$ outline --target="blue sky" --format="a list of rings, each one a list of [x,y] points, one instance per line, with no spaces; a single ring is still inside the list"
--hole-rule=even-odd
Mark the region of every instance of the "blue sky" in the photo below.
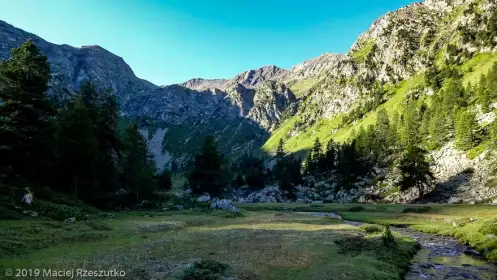
[[[272,64],[285,68],[327,52],[345,53],[360,34],[378,17],[413,2],[409,0],[359,0],[353,1],[311,0],[302,1],[292,0],[147,0],[3,0],[0,12],[0,19],[39,36],[53,43],[76,46],[87,45],[99,45],[120,56],[131,66],[137,76],[159,85],[182,82],[192,78],[230,78],[241,72]]]

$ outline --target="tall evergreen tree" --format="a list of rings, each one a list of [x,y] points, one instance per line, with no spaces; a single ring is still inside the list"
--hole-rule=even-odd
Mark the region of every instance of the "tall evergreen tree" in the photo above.
[[[324,156],[326,170],[329,171],[333,170],[336,166],[337,152],[337,145],[331,137],[327,144]]]
[[[276,158],[282,159],[285,155],[285,153],[283,139],[280,139],[279,142],[276,152]]]
[[[60,128],[58,133],[59,143],[60,167],[62,176],[61,181],[62,190],[72,193],[75,196],[88,202],[94,198],[89,196],[95,193],[96,174],[97,170],[98,141],[95,135],[95,128],[90,111],[86,106],[80,96],[75,96],[68,110],[63,113],[59,124]],[[69,185],[71,189],[64,189]]]
[[[123,184],[127,190],[134,194],[137,201],[150,199],[157,188],[157,182],[155,178],[156,169],[152,157],[149,152],[146,141],[138,130],[138,126],[136,123],[132,123],[126,128],[123,139],[122,172],[122,176]]]
[[[400,162],[399,167],[402,174],[402,178],[400,186],[401,187],[401,191],[405,191],[413,187],[417,188],[419,193],[419,198],[423,199],[426,191],[426,187],[430,185],[434,177],[430,169],[429,164],[426,160],[426,151],[422,149],[417,146],[409,146],[403,156]]]
[[[221,160],[222,160],[214,139],[212,136],[207,136],[204,141],[204,143],[200,153],[195,157],[194,166],[189,176],[188,181],[191,188],[194,194],[199,194],[208,193],[214,196],[217,196],[221,194],[223,189],[222,181]]]
[[[415,102],[410,101],[406,106],[403,116],[402,128],[401,133],[402,140],[404,147],[415,145],[419,144],[419,126],[421,119],[419,115],[419,110],[418,110]]]
[[[399,132],[400,128],[399,119],[399,113],[395,110],[392,115],[392,116],[387,137],[387,141],[388,145],[391,149],[395,151],[399,145]]]
[[[420,138],[422,143],[426,143],[425,141],[429,134],[430,116],[430,109],[428,108],[423,112],[420,128],[419,134],[420,132]]]
[[[385,109],[383,108],[382,108],[377,112],[376,131],[375,140],[376,144],[375,144],[379,153],[379,156],[384,155],[386,155],[389,149],[389,136],[388,136],[390,129],[390,121],[388,117],[388,115]]]
[[[475,144],[476,140],[475,134],[473,130],[477,125],[477,124],[474,114],[470,112],[465,109],[461,109],[458,113],[456,117],[454,133],[455,137],[455,144],[458,149],[464,150],[468,150],[472,148]]]
[[[171,171],[166,168],[164,168],[157,178],[158,188],[160,190],[171,190],[172,186],[172,176]]]
[[[48,98],[46,94],[50,77],[50,67],[46,56],[41,55],[39,50],[32,41],[28,41],[18,48],[11,49],[11,58],[0,63],[0,75],[3,79],[0,94],[0,144],[0,174],[9,179],[20,177],[36,183],[48,183],[51,179],[49,175],[54,171],[55,152],[54,137],[55,130],[53,118],[56,112],[52,103]]]

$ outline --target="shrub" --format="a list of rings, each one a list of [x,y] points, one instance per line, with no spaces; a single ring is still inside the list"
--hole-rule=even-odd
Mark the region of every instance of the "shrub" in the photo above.
[[[431,211],[431,208],[427,206],[423,207],[408,207],[403,209],[402,212],[403,213],[426,213]]]
[[[87,221],[86,223],[90,228],[94,230],[103,231],[112,230],[112,227],[102,222],[98,221]]]
[[[373,233],[382,232],[383,230],[384,229],[380,226],[375,224],[366,224],[359,227],[362,229],[366,232],[369,233]]]
[[[228,267],[228,265],[219,262],[214,260],[202,260],[194,263],[190,268],[186,269],[180,279],[185,280],[217,280],[221,279],[221,275]]]
[[[56,220],[62,221],[70,217],[74,217],[78,220],[85,219],[86,215],[82,211],[80,208],[59,204],[43,201],[37,200],[32,205],[33,209],[43,216],[49,217]]]
[[[483,234],[492,234],[497,235],[497,218],[495,218],[484,222],[479,231]]]
[[[353,206],[349,208],[349,211],[352,212],[359,212],[365,210],[365,208],[361,206]]]
[[[396,247],[397,244],[395,238],[392,233],[389,227],[390,226],[386,226],[384,231],[382,235],[382,239],[383,243],[384,246],[389,248]]]

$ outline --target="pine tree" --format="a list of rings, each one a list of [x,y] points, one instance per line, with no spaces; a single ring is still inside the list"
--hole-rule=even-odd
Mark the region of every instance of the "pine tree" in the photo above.
[[[306,159],[306,172],[312,175],[316,175],[314,174],[324,171],[321,169],[323,164],[322,146],[318,137],[317,139],[316,137],[313,147],[309,152]]]
[[[400,185],[402,191],[404,192],[413,187],[417,188],[419,193],[419,198],[423,200],[426,189],[426,187],[430,185],[434,177],[430,169],[429,163],[426,160],[426,151],[422,149],[417,146],[409,146],[403,156],[400,162],[399,167],[402,174],[402,179]]]
[[[428,107],[423,113],[420,128],[420,134],[421,142],[424,143],[425,143],[426,139],[427,138],[429,134],[430,116],[430,110]]]
[[[55,130],[53,118],[56,112],[52,102],[48,98],[46,94],[50,77],[50,67],[46,56],[41,55],[39,50],[32,41],[28,41],[18,48],[12,49],[10,59],[0,63],[0,75],[3,79],[0,94],[0,145],[0,172],[9,180],[17,176],[31,182],[40,183],[47,183],[52,179],[50,175],[54,173],[55,152],[54,137]]]
[[[419,124],[421,120],[419,114],[419,112],[417,108],[416,103],[411,101],[407,104],[403,115],[403,119],[401,132],[401,136],[404,147],[410,146],[418,144],[420,139],[419,136]]]
[[[208,193],[214,196],[217,196],[221,194],[223,189],[222,180],[221,162],[222,160],[214,139],[212,136],[206,136],[201,152],[197,155],[194,162],[194,166],[189,176],[188,181],[193,193],[198,194]]]
[[[395,151],[399,145],[399,132],[400,128],[399,121],[399,115],[397,111],[395,110],[392,115],[391,124],[388,131],[387,140],[388,146]]]
[[[337,146],[332,138],[331,137],[327,144],[326,149],[324,156],[325,166],[326,171],[330,171],[334,169],[336,165],[337,153]]]
[[[172,186],[172,176],[171,171],[165,168],[159,175],[157,178],[158,188],[160,190],[167,190],[165,191],[171,190]]]
[[[429,132],[430,138],[428,144],[429,149],[435,149],[439,148],[445,143],[448,133],[445,122],[445,117],[441,111],[436,111],[434,115],[430,120],[429,125]]]
[[[59,124],[60,128],[58,133],[59,143],[60,164],[61,174],[65,175],[61,180],[60,184],[63,190],[71,193],[75,196],[89,202],[95,197],[91,197],[95,192],[97,158],[98,152],[98,141],[95,135],[95,129],[89,109],[85,105],[81,97],[75,95],[68,110],[63,113]],[[63,189],[68,187],[69,185],[71,189]]]
[[[385,155],[388,153],[389,147],[389,141],[390,121],[388,117],[388,115],[385,109],[381,108],[378,112],[377,115],[375,139],[375,145],[377,148],[379,155]]]
[[[476,120],[474,114],[462,108],[458,113],[456,117],[454,134],[455,136],[455,144],[458,149],[465,151],[471,149],[475,145],[476,139],[475,134],[473,130],[477,125]]]
[[[280,139],[279,142],[276,152],[276,158],[280,159],[284,157],[285,155],[283,139]]]
[[[157,183],[155,177],[156,169],[152,157],[149,152],[146,141],[138,130],[138,125],[135,123],[131,123],[124,132],[123,146],[122,167],[122,173],[123,184],[127,190],[134,194],[137,201],[150,199],[157,187]]]
[[[115,96],[111,92],[107,92],[102,96],[100,104],[98,104],[96,121],[95,126],[95,135],[97,139],[99,148],[99,153],[97,158],[98,162],[98,180],[102,190],[106,192],[113,192],[118,189],[118,173],[117,166],[121,153],[122,145],[118,130],[119,112],[119,107]]]

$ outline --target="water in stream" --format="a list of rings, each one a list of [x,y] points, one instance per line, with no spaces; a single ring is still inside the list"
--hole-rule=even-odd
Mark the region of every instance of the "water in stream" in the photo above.
[[[453,280],[466,279],[489,280],[497,280],[497,264],[491,263],[476,255],[467,255],[468,252],[477,253],[469,247],[459,243],[455,238],[424,233],[407,228],[403,228],[391,227],[391,230],[406,236],[413,238],[422,245],[422,248],[412,260],[409,270],[405,276],[405,280],[417,280],[421,279],[434,280]],[[307,214],[319,216],[328,216],[340,218],[337,214],[331,213],[322,213],[316,212]],[[362,225],[362,223],[349,221],[344,222],[356,226]]]
[[[413,259],[409,270],[405,277],[406,280],[423,279],[468,279],[491,280],[497,280],[497,265],[491,263],[477,256],[471,256],[465,253],[472,250],[466,246],[459,243],[456,239],[449,237],[423,233],[406,228],[392,228],[392,230],[406,236],[409,236],[417,240],[422,246],[422,248]]]

